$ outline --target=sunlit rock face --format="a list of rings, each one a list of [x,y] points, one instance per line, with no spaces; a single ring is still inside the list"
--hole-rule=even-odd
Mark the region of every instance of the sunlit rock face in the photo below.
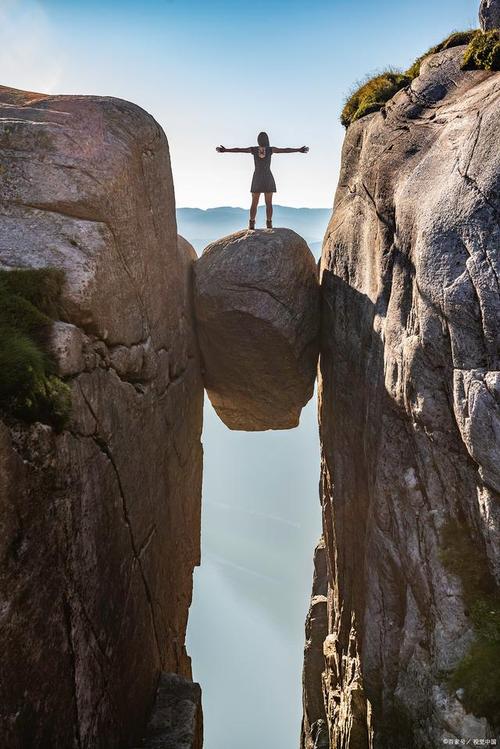
[[[205,386],[211,401],[220,418],[230,429],[245,430],[289,429],[297,426],[301,410],[313,394],[319,344],[320,302],[316,263],[304,239],[288,228],[237,232],[209,245],[195,265],[195,306],[198,336],[203,362]]]
[[[486,600],[497,600],[500,575],[500,388],[500,222],[500,74],[481,71],[461,72],[462,47],[430,57],[411,87],[398,93],[382,111],[363,118],[351,126],[346,135],[339,186],[322,253],[321,272],[323,311],[319,398],[322,451],[322,500],[328,575],[326,598],[328,630],[324,641],[321,675],[317,667],[317,633],[325,619],[315,590],[309,621],[304,675],[305,713],[303,747],[317,747],[311,726],[323,717],[317,703],[323,698],[331,749],[368,749],[434,748],[449,740],[489,739],[497,735],[492,722],[492,702],[499,699],[492,686],[492,669],[498,669],[471,614],[487,587]],[[448,680],[473,644],[478,642],[482,673],[460,679],[451,689]],[[476,569],[477,593],[458,569]],[[487,696],[469,701],[474,677]]]
[[[481,28],[484,30],[500,29],[500,0],[482,0],[480,8],[479,16]]]
[[[118,99],[68,96],[54,97],[0,88],[0,266],[6,268],[56,267],[65,271],[64,319],[55,324],[52,344],[61,375],[71,387],[72,409],[69,427],[57,435],[48,425],[0,424],[0,649],[2,660],[0,686],[0,746],[5,747],[128,747],[141,737],[153,701],[160,671],[191,675],[184,640],[194,565],[199,562],[202,389],[190,304],[190,279],[194,252],[176,233],[174,196],[167,140],[159,125],[140,108]]]

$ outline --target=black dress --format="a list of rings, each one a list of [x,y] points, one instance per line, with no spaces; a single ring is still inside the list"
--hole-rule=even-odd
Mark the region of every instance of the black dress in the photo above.
[[[271,172],[270,167],[272,152],[272,147],[268,146],[262,148],[256,147],[251,147],[251,153],[253,154],[255,167],[250,191],[253,193],[259,193],[276,192],[276,186],[274,178]],[[259,155],[260,152],[265,153],[264,158]]]

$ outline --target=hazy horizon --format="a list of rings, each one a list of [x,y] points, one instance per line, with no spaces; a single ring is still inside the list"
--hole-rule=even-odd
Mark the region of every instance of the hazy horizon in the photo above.
[[[292,207],[331,206],[338,175],[344,130],[338,120],[344,99],[359,80],[376,71],[389,67],[406,68],[420,55],[455,29],[477,27],[477,0],[421,0],[417,9],[412,4],[386,0],[377,3],[362,0],[354,5],[348,0],[312,0],[307,5],[299,0],[255,0],[251,7],[243,0],[145,0],[141,3],[127,0],[0,0],[0,84],[37,92],[117,96],[134,102],[152,114],[164,129],[169,140],[177,205],[189,207],[248,206],[253,163],[249,154],[216,154],[215,146],[254,146],[259,130],[268,130],[273,146],[310,146],[309,154],[275,155],[272,162],[278,190],[276,202]]]
[[[204,209],[193,207],[176,208],[178,233],[190,241],[198,254],[202,252],[207,245],[228,234],[247,228],[248,224],[248,210],[240,207],[220,206]],[[331,208],[297,208],[276,204],[274,208],[273,223],[275,227],[286,227],[295,231],[306,240],[316,259],[319,258],[322,242],[331,213]],[[257,213],[256,228],[263,228],[265,224],[265,207],[260,205]]]
[[[214,210],[227,208],[241,210],[248,212],[248,206],[235,205],[231,205],[217,205],[201,208],[198,206],[190,206],[186,205],[180,206],[176,206],[176,210],[190,209],[205,212],[215,211]],[[313,211],[316,210],[326,210],[331,211],[331,206],[290,206],[278,203],[274,203],[274,208],[289,208],[295,210]],[[262,202],[259,207],[264,208]]]

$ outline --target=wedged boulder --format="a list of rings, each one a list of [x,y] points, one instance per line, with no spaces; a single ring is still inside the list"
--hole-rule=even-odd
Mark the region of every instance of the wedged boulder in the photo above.
[[[297,427],[301,410],[313,394],[318,354],[320,318],[320,299],[315,260],[304,239],[288,228],[256,231],[243,231],[227,236],[208,246],[195,266],[195,308],[199,341],[203,359],[205,384],[210,399],[221,420],[231,429],[251,431]]]

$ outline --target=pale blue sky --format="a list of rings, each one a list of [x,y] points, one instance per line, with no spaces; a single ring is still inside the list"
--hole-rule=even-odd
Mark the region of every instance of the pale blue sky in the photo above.
[[[215,145],[251,145],[260,129],[268,130],[275,145],[310,145],[310,154],[275,157],[274,169],[278,187],[277,203],[290,206],[327,207],[332,204],[343,134],[338,118],[343,99],[354,83],[368,73],[390,65],[407,67],[415,57],[453,30],[476,26],[478,0],[420,0],[416,3],[391,0],[308,0],[254,0],[152,0],[111,2],[91,0],[0,0],[0,72],[2,84],[61,93],[109,94],[132,100],[151,112],[165,128],[171,147],[178,206],[247,205],[252,167],[249,156],[216,155]]]

